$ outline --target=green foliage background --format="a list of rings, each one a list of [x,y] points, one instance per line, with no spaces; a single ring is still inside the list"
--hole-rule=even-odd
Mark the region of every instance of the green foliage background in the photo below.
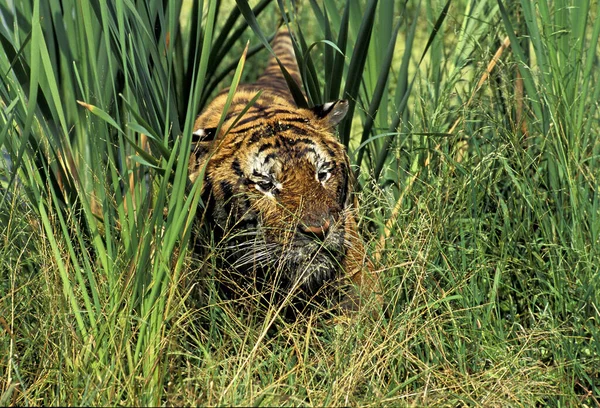
[[[10,0],[0,3],[0,377],[0,404],[39,405],[351,405],[597,405],[600,398],[599,264],[600,241],[599,45],[600,23],[598,2],[579,0],[380,1],[374,0],[246,1]],[[273,309],[260,316],[247,315],[220,300],[209,279],[203,283],[199,270],[212,259],[198,259],[188,250],[201,187],[186,180],[193,119],[216,91],[240,80],[249,82],[259,74],[269,53],[263,48],[281,21],[281,7],[294,34],[308,105],[347,97],[353,114],[338,129],[357,171],[362,231],[385,286],[386,314],[359,313],[351,322],[334,322],[317,317],[295,323],[280,320]],[[247,40],[250,44],[246,60],[242,55]]]

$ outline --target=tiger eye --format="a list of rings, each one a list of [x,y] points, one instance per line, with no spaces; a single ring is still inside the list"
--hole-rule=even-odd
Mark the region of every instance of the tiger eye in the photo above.
[[[258,188],[260,190],[266,193],[271,191],[275,189],[275,186],[273,182],[269,180],[261,180],[255,184]]]
[[[318,181],[322,182],[320,183],[326,183],[324,182],[328,181],[331,176],[331,174],[329,170],[325,171],[319,171],[317,175],[318,177]]]

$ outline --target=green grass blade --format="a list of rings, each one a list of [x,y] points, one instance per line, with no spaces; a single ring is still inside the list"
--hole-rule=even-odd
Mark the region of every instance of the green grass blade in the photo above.
[[[399,20],[394,28],[385,54],[385,58],[381,66],[380,73],[367,114],[367,119],[364,125],[360,143],[363,145],[372,131],[376,116],[380,107],[382,98],[386,89],[386,85],[396,46],[396,41],[399,30],[401,26],[401,20]],[[357,167],[357,172],[355,175],[357,179],[360,169],[364,153],[364,149],[362,149],[354,152],[358,154],[355,162]]]
[[[359,87],[361,82],[374,23],[375,12],[378,0],[369,0],[367,4],[361,24],[358,32],[356,41],[350,62],[344,90],[344,98],[349,100],[347,117],[341,123],[339,127],[340,138],[343,144],[347,147],[350,141],[350,135],[352,124],[352,119],[358,98]]]
[[[516,36],[511,22],[507,12],[501,0],[498,0],[498,4],[503,23],[511,42],[511,47],[518,59],[520,63],[518,67],[524,82],[525,88],[532,104],[532,108],[538,120],[542,120],[543,127],[542,131],[545,133],[548,121],[546,115],[541,106],[541,103],[537,97],[537,93],[531,73],[527,67],[527,62],[528,62]]]
[[[332,69],[329,73],[329,77],[327,83],[327,95],[329,96],[329,100],[334,100],[339,98],[344,70],[345,54],[347,48],[349,20],[350,6],[350,2],[346,2],[339,28],[337,43],[337,47],[342,50],[343,54],[336,54],[334,58]]]

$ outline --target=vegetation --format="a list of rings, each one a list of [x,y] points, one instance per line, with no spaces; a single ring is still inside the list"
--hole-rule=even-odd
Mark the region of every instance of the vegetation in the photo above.
[[[600,396],[600,150],[599,5],[589,0],[473,0],[401,2],[369,0],[279,1],[166,1],[12,0],[0,3],[0,370],[0,405],[452,405],[599,405]],[[386,314],[359,313],[348,323],[314,315],[294,323],[279,318],[273,309],[250,315],[223,301],[199,271],[210,259],[200,259],[189,250],[201,185],[186,182],[193,120],[214,93],[237,80],[252,81],[269,55],[263,48],[281,20],[280,6],[295,35],[309,105],[342,97],[350,99],[352,116],[340,126],[340,135],[356,165],[363,235],[385,285]],[[248,61],[241,57],[249,39]]]

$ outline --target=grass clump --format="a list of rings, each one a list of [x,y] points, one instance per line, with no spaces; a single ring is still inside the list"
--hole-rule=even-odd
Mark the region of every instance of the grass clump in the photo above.
[[[274,2],[142,2],[119,0],[109,3],[33,0],[0,5],[0,331],[0,404],[173,405],[589,405],[598,404],[600,381],[599,281],[598,118],[598,4],[584,0],[527,2],[430,0],[416,3],[366,1],[283,2],[293,31],[309,105],[342,97],[350,100],[354,114],[339,129],[356,169],[361,205],[360,226],[385,287],[386,313],[375,317],[366,309],[349,321],[332,321],[316,315],[292,323],[277,316],[275,308],[249,314],[221,299],[209,275],[211,258],[199,259],[188,251],[200,198],[200,185],[186,182],[193,119],[216,91],[240,80],[251,81],[264,66],[262,45],[273,33],[282,13]],[[235,70],[249,38],[246,68]]]

